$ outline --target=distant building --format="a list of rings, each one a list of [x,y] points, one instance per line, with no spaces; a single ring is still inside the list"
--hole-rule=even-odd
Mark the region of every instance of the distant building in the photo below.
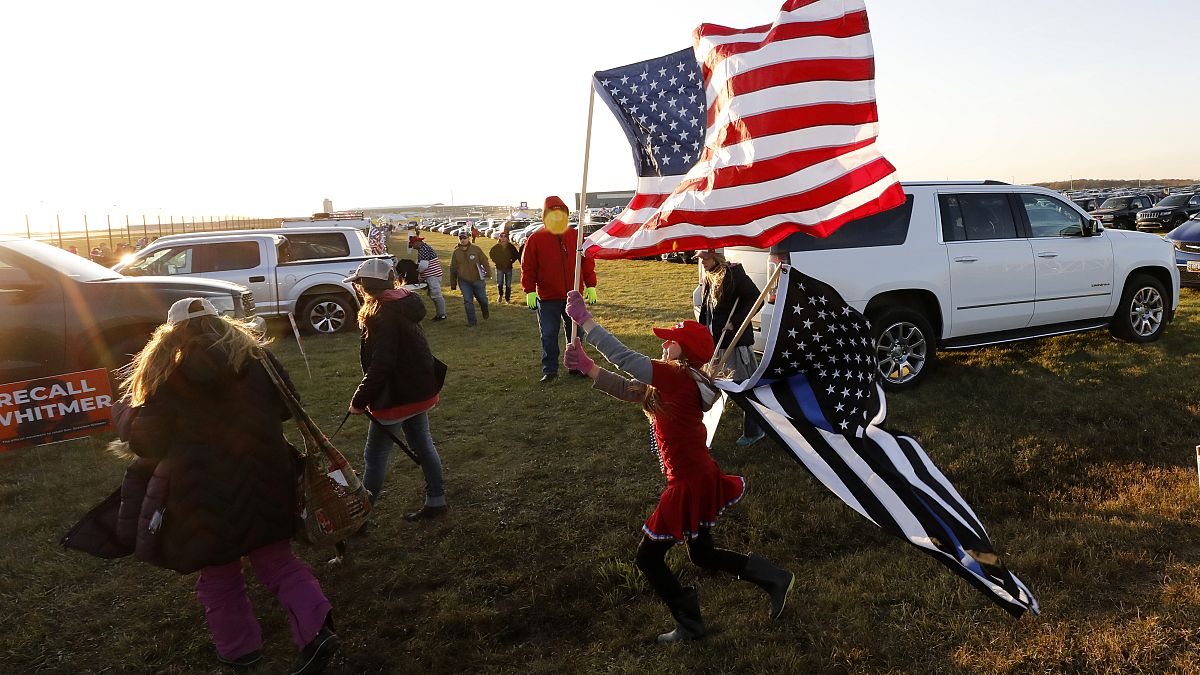
[[[326,197],[323,202],[322,212],[327,213],[332,213],[333,209],[332,201]]]
[[[627,191],[618,191],[598,192],[588,193],[587,200],[587,208],[599,208],[626,207],[635,195],[635,191],[629,190]],[[576,209],[578,209],[580,201],[580,193],[575,194]]]

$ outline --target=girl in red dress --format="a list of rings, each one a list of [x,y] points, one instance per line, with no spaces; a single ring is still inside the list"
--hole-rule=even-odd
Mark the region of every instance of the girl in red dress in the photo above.
[[[754,554],[746,555],[715,547],[710,530],[723,510],[740,500],[746,487],[744,478],[724,474],[709,453],[702,417],[718,396],[708,374],[703,371],[715,351],[711,333],[696,321],[686,321],[669,328],[655,328],[653,333],[664,340],[660,361],[630,350],[593,321],[582,296],[574,290],[567,297],[567,315],[586,332],[586,340],[616,366],[634,377],[629,379],[600,368],[587,355],[578,339],[568,346],[564,359],[565,367],[582,372],[595,380],[593,387],[618,399],[641,404],[652,426],[652,438],[667,485],[656,508],[642,527],[643,537],[637,551],[636,563],[653,588],[669,607],[677,625],[673,631],[657,636],[660,644],[703,638],[706,633],[695,588],[683,588],[665,562],[665,555],[675,543],[685,542],[692,562],[705,569],[723,571],[760,586],[771,597],[771,619],[781,615],[795,575]]]

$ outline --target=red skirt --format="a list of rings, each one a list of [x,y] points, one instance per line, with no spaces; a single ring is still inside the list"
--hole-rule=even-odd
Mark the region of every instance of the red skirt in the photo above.
[[[727,475],[717,470],[699,475],[671,480],[662,495],[655,510],[646,521],[642,529],[646,536],[657,541],[673,539],[679,543],[697,536],[702,528],[712,528],[716,523],[717,517],[728,507],[738,502],[745,492],[746,485],[744,477]]]

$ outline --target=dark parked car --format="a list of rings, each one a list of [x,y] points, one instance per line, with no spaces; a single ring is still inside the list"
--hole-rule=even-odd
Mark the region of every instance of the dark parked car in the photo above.
[[[1200,286],[1200,213],[1165,235],[1165,239],[1173,244],[1175,248],[1176,264],[1180,273],[1181,286]]]
[[[1192,216],[1200,212],[1200,193],[1194,194],[1180,193],[1167,196],[1151,208],[1137,213],[1136,226],[1139,230],[1151,231],[1169,229],[1184,223]]]
[[[1099,197],[1076,197],[1071,200],[1081,208],[1089,213],[1099,208],[1104,199]]]
[[[13,382],[99,367],[113,368],[125,364],[147,341],[153,329],[165,321],[167,310],[173,302],[186,297],[207,297],[223,313],[242,319],[257,319],[250,291],[229,282],[171,277],[125,277],[88,260],[47,244],[20,238],[0,237],[0,360],[0,383]]]
[[[1151,199],[1143,194],[1133,196],[1117,196],[1106,199],[1099,208],[1089,213],[1106,227],[1131,230],[1135,229],[1136,214],[1140,211],[1150,208],[1152,204]]]

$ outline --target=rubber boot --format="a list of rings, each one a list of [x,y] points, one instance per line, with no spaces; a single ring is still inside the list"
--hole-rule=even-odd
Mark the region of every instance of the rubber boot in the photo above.
[[[658,644],[668,644],[681,641],[702,639],[706,634],[701,613],[698,594],[694,588],[688,587],[683,595],[673,600],[666,602],[676,622],[676,628],[670,632],[659,635],[656,640]]]
[[[771,600],[770,619],[777,619],[782,613],[786,605],[787,597],[795,584],[795,574],[778,567],[764,558],[755,554],[750,554],[746,566],[740,578],[755,584],[764,590],[769,596]]]

